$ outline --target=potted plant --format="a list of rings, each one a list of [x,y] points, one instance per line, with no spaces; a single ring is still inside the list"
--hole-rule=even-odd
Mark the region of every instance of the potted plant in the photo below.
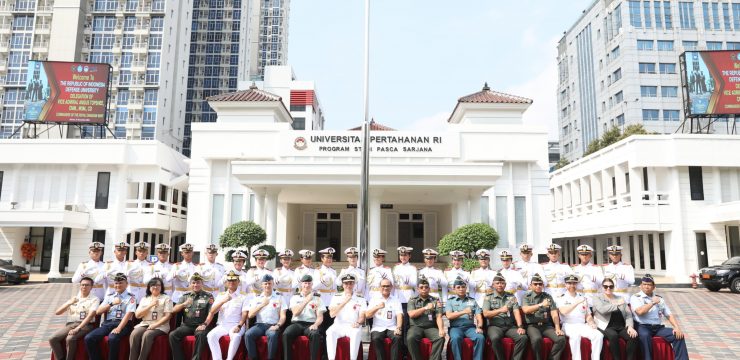
[[[28,242],[24,242],[21,248],[21,253],[22,257],[26,260],[26,265],[25,263],[26,270],[30,270],[31,265],[30,263],[36,255],[37,251],[37,247],[36,244]]]

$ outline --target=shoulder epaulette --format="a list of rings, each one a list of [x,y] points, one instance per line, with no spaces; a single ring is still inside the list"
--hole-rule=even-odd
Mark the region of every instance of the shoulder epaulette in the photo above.
[[[179,262],[177,262],[173,265],[179,265],[182,263]]]
[[[385,268],[389,269],[390,267],[390,266],[383,264],[383,268]]]

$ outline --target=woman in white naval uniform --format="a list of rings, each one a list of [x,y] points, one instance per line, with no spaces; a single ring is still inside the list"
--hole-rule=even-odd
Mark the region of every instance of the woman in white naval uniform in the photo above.
[[[495,273],[490,267],[490,254],[488,250],[484,249],[481,249],[475,252],[479,262],[479,268],[475,269],[471,272],[471,285],[475,290],[474,295],[471,295],[475,300],[479,307],[482,308],[484,300],[487,294],[493,293],[492,284]]]
[[[622,246],[612,245],[607,248],[610,260],[609,264],[604,267],[604,278],[611,279],[614,281],[614,294],[623,297],[626,303],[629,303],[630,297],[630,288],[635,282],[634,268],[629,264],[622,263]]]
[[[360,349],[361,341],[361,333],[362,325],[365,321],[365,313],[367,309],[367,304],[364,298],[353,292],[355,280],[353,274],[345,274],[342,280],[344,292],[333,296],[329,309],[330,316],[334,319],[334,324],[327,329],[326,334],[327,355],[329,360],[335,360],[337,342],[340,337],[349,337],[350,347],[350,360],[356,360]]]
[[[138,304],[146,295],[147,283],[144,283],[145,273],[151,265],[147,259],[150,245],[146,242],[139,242],[134,245],[136,259],[130,262],[127,274],[129,282],[128,292],[135,296]]]
[[[424,258],[425,267],[419,270],[419,278],[424,277],[427,281],[430,288],[429,295],[439,299],[447,299],[447,281],[442,270],[434,267],[438,254],[438,252],[431,248],[427,248],[422,251]]]
[[[560,318],[563,324],[562,328],[568,338],[572,359],[581,359],[581,338],[584,337],[589,339],[591,343],[591,360],[600,360],[600,358],[603,342],[603,335],[598,329],[590,312],[587,298],[576,291],[579,280],[576,275],[571,274],[565,277],[566,289],[565,293],[555,298],[556,303],[560,314]]]
[[[245,330],[244,326],[247,320],[248,310],[248,304],[245,303],[246,297],[238,292],[239,283],[240,283],[239,277],[235,272],[231,271],[226,275],[226,282],[227,291],[222,293],[216,298],[208,316],[206,320],[206,325],[210,324],[214,316],[218,313],[217,326],[212,329],[207,335],[207,340],[211,353],[213,359],[223,359],[219,342],[220,338],[225,335],[229,335],[230,341],[226,360],[232,360],[233,359],[241,343],[241,339]]]
[[[103,274],[105,265],[101,260],[102,251],[104,247],[104,244],[97,242],[92,242],[89,246],[89,252],[90,260],[79,264],[72,278],[72,282],[78,284],[80,283],[83,277],[88,277],[94,281],[92,288],[91,293],[101,301],[105,298],[104,277],[98,277],[99,274]]]

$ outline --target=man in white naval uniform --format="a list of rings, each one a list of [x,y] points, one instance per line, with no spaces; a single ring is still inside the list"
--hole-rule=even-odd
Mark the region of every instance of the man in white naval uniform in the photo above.
[[[549,262],[543,266],[544,275],[547,282],[546,292],[550,294],[554,299],[565,292],[565,284],[564,280],[565,276],[572,274],[571,267],[558,261],[560,254],[561,246],[557,244],[553,243],[547,247]]]
[[[275,291],[281,295],[286,304],[289,304],[290,300],[296,289],[293,284],[294,284],[295,271],[291,269],[291,264],[294,253],[291,249],[286,249],[283,251],[278,253],[277,256],[279,259],[282,266],[276,268],[273,272]],[[289,318],[287,322],[291,322]]]
[[[471,272],[471,286],[475,289],[473,297],[478,304],[479,307],[482,308],[485,296],[493,292],[492,283],[495,273],[490,267],[490,252],[485,249],[481,249],[475,252],[479,262],[479,268],[475,269]]]
[[[233,359],[241,343],[241,338],[244,334],[248,311],[248,305],[245,301],[246,297],[242,295],[238,292],[239,282],[239,276],[231,270],[225,277],[227,290],[223,292],[215,299],[205,323],[206,327],[210,324],[214,317],[218,314],[217,326],[212,329],[207,335],[207,340],[211,353],[213,359],[223,359],[219,342],[220,338],[226,335],[230,336],[230,342],[228,347],[227,360]]]
[[[252,255],[255,259],[256,267],[249,269],[246,274],[246,279],[245,281],[247,289],[247,303],[263,292],[261,278],[267,274],[272,275],[272,271],[265,266],[269,255],[266,249],[257,249],[252,252]]]
[[[171,297],[174,303],[179,303],[180,297],[186,292],[190,291],[189,286],[189,279],[197,270],[197,266],[192,262],[193,254],[193,245],[189,243],[185,243],[178,247],[183,258],[182,262],[175,263],[172,267],[165,281],[171,281],[173,285],[174,289]]]
[[[392,286],[394,281],[392,269],[384,263],[387,252],[382,249],[373,249],[373,258],[375,266],[368,271],[367,280],[367,289],[365,297],[370,301],[373,297],[380,296],[380,290],[381,292],[380,282],[384,279],[390,279]]]
[[[163,280],[165,288],[161,291],[171,296],[173,292],[172,280],[168,281],[166,278],[171,270],[173,264],[169,262],[170,249],[172,248],[167,243],[162,243],[155,246],[158,261],[150,265],[144,274],[144,283],[147,284],[153,278],[159,278]]]
[[[127,275],[128,279],[128,292],[135,296],[137,303],[141,301],[146,295],[146,283],[144,283],[145,273],[151,264],[147,259],[149,252],[150,245],[146,242],[139,242],[134,245],[136,260],[131,261],[129,267]]]
[[[634,269],[631,265],[622,262],[622,246],[612,245],[607,248],[610,260],[609,264],[604,267],[604,277],[614,280],[614,294],[623,297],[626,303],[629,303],[630,297],[629,288],[635,283]]]
[[[535,274],[544,274],[543,268],[537,261],[532,259],[533,253],[533,248],[528,244],[522,244],[519,248],[521,259],[513,263],[515,269],[519,270],[522,277],[525,283],[524,288],[525,290],[529,290],[529,284],[531,281],[531,276]],[[547,285],[546,279],[542,278],[546,287]]]
[[[577,251],[579,256],[580,264],[573,267],[573,273],[581,280],[576,290],[588,299],[589,306],[592,307],[593,303],[592,299],[597,293],[601,287],[604,276],[600,266],[595,266],[591,261],[593,252],[593,248],[584,244],[577,247]]]
[[[572,359],[581,359],[581,338],[584,337],[589,339],[591,343],[591,360],[600,360],[603,341],[603,335],[598,329],[589,309],[588,299],[584,296],[576,291],[579,280],[578,276],[571,274],[565,277],[566,287],[566,292],[554,298],[555,299],[562,324],[562,328],[568,338]]]
[[[294,270],[294,274],[292,288],[300,288],[302,283],[301,279],[306,275],[308,275],[314,278],[315,274],[314,275],[315,268],[312,262],[314,251],[303,249],[298,252],[301,261],[301,265]]]
[[[231,255],[233,264],[232,262],[233,271],[240,281],[238,289],[239,293],[246,297],[247,296],[246,277],[247,272],[244,269],[244,265],[246,261],[247,255],[243,252],[239,250],[235,250]],[[221,281],[222,286],[224,289],[227,284],[227,280],[224,275]]]
[[[514,295],[518,303],[521,305],[525,290],[524,280],[521,275],[520,271],[515,269],[512,264],[512,254],[505,250],[499,251],[499,256],[502,263],[502,267],[498,272],[505,278],[506,284],[504,291]]]
[[[321,324],[320,332],[326,334],[327,329],[333,324],[334,318],[330,315],[328,310],[334,296],[337,289],[335,285],[337,275],[335,270],[331,267],[333,263],[333,255],[336,251],[332,247],[328,247],[319,251],[321,262],[322,264],[314,270],[313,285],[313,291],[318,293],[321,299],[322,306],[328,309],[323,314],[324,319]],[[322,344],[322,354],[327,354],[326,343]]]
[[[116,275],[120,273],[127,274],[130,266],[130,264],[126,259],[128,253],[129,245],[124,241],[114,244],[115,249],[114,254],[114,260],[106,262],[104,268],[103,272],[99,273],[95,280],[97,283],[99,279],[105,279],[106,296],[112,295],[117,292],[114,287]]]
[[[423,276],[427,281],[430,288],[429,295],[433,296],[438,299],[447,299],[447,281],[443,271],[434,266],[438,255],[438,252],[431,248],[427,248],[422,251],[424,257],[425,267],[418,271],[420,279]]]
[[[210,244],[205,247],[206,261],[198,265],[198,271],[203,279],[203,290],[211,293],[215,297],[223,291],[223,283],[222,278],[226,272],[224,265],[216,261],[218,254],[218,246],[214,244]]]
[[[447,268],[444,272],[445,278],[448,285],[447,297],[441,299],[445,303],[449,297],[457,297],[453,284],[458,277],[460,279],[467,284],[469,296],[475,292],[472,288],[471,290],[470,273],[464,270],[462,266],[465,254],[459,250],[450,251],[450,255],[452,260],[452,267]]]
[[[337,288],[342,286],[340,279],[343,275],[349,273],[354,275],[356,280],[355,285],[354,291],[358,294],[363,295],[366,293],[366,288],[365,271],[357,267],[358,263],[359,250],[355,247],[350,247],[345,250],[346,256],[349,264],[347,268],[341,269],[339,273],[335,282]]]
[[[410,322],[409,321],[407,306],[410,299],[416,296],[416,286],[418,278],[418,272],[416,267],[409,263],[411,252],[414,248],[403,246],[397,248],[400,263],[393,267],[393,272],[395,283],[395,297],[401,304],[403,312],[403,321],[401,342],[404,344],[401,348],[401,353],[405,355],[406,351],[405,340],[407,335]]]
[[[72,278],[72,282],[78,284],[80,283],[83,277],[88,277],[94,281],[91,292],[93,296],[97,297],[100,302],[105,298],[104,278],[97,276],[104,273],[105,263],[101,261],[101,257],[104,244],[97,242],[92,242],[89,246],[89,252],[90,260],[79,264]]]
[[[337,342],[338,338],[346,336],[349,337],[350,347],[350,360],[357,360],[361,345],[361,335],[362,325],[365,321],[365,313],[367,309],[367,303],[365,299],[357,294],[353,290],[355,280],[353,274],[346,274],[342,279],[343,287],[344,291],[333,296],[329,308],[330,315],[334,320],[334,324],[327,329],[326,334],[326,341],[328,360],[335,360]]]

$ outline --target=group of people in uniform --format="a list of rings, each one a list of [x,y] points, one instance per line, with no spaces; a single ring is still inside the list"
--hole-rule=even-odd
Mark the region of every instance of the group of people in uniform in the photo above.
[[[543,337],[549,337],[554,343],[548,358],[559,359],[565,348],[567,335],[573,358],[580,358],[580,338],[585,337],[591,341],[592,359],[599,359],[605,336],[613,358],[620,358],[619,337],[627,341],[626,356],[632,360],[639,344],[646,359],[651,358],[652,336],[662,336],[672,343],[676,359],[687,359],[686,347],[677,321],[661,297],[654,293],[655,283],[649,274],[641,278],[640,292],[630,297],[629,288],[635,281],[633,268],[621,261],[621,246],[609,246],[610,263],[604,267],[591,263],[593,249],[587,245],[577,247],[580,263],[572,267],[559,261],[561,246],[552,243],[546,250],[550,261],[542,265],[532,259],[533,248],[525,243],[520,248],[521,259],[515,262],[507,249],[498,253],[503,267],[494,271],[490,266],[490,251],[482,249],[475,252],[480,266],[469,273],[462,266],[466,254],[461,251],[450,251],[452,265],[443,271],[434,266],[439,254],[433,249],[423,249],[424,267],[418,269],[408,261],[414,248],[398,246],[399,263],[392,267],[385,264],[386,250],[373,249],[374,267],[366,271],[358,267],[359,250],[353,246],[344,251],[350,265],[338,272],[332,267],[335,248],[319,250],[320,265],[313,265],[314,251],[299,250],[301,266],[291,268],[294,254],[289,248],[277,254],[282,266],[272,270],[265,266],[269,253],[261,248],[252,252],[256,265],[245,270],[246,253],[233,251],[230,270],[216,261],[219,249],[214,245],[206,246],[206,263],[193,264],[193,246],[187,242],[179,247],[182,262],[169,264],[170,247],[166,244],[156,245],[158,261],[151,265],[146,259],[150,249],[148,243],[135,243],[136,260],[127,261],[128,243],[115,243],[115,260],[101,262],[102,243],[93,242],[89,248],[90,260],[79,265],[72,281],[81,285],[78,293],[55,312],[67,315],[67,324],[48,340],[57,359],[74,359],[77,339],[83,338],[90,359],[100,359],[100,340],[107,335],[109,356],[117,355],[120,340],[129,335],[130,359],[147,359],[156,336],[168,335],[173,359],[184,359],[183,338],[195,335],[194,360],[207,349],[215,359],[223,359],[219,342],[225,334],[230,338],[226,359],[234,359],[240,344],[245,342],[248,359],[256,359],[258,338],[267,336],[267,359],[275,359],[281,339],[283,358],[292,359],[292,346],[298,336],[308,336],[311,358],[335,359],[338,338],[349,337],[349,359],[358,359],[362,327],[369,322],[371,343],[378,359],[386,359],[385,340],[391,339],[390,358],[396,360],[407,352],[413,360],[422,360],[421,342],[424,337],[432,341],[431,359],[440,360],[447,335],[454,358],[461,359],[464,337],[473,340],[473,359],[482,359],[487,337],[497,358],[504,359],[502,339],[509,336],[515,343],[512,359],[522,359],[529,343],[536,359],[540,359]],[[94,328],[96,314],[104,316],[99,327]],[[170,330],[170,319],[175,316],[177,327]],[[674,328],[663,327],[662,318],[667,319]],[[133,317],[141,320],[134,327]],[[443,316],[450,322],[446,328]]]

